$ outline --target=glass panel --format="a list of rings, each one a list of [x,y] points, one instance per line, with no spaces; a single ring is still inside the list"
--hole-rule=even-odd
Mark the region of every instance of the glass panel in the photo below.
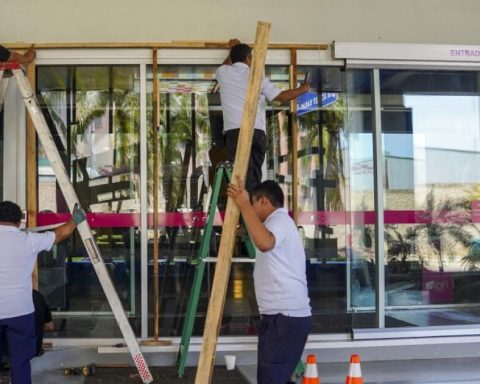
[[[158,132],[159,146],[159,217],[160,229],[159,244],[160,264],[160,335],[181,335],[188,298],[191,292],[194,267],[190,261],[198,258],[200,241],[203,234],[203,224],[210,198],[210,188],[214,178],[216,164],[227,159],[223,138],[223,121],[218,94],[212,93],[215,84],[214,77],[217,66],[160,66],[158,70],[160,115],[160,124]],[[220,335],[235,335],[256,334],[258,315],[253,286],[253,263],[233,263]],[[194,329],[194,335],[201,335],[204,329],[210,289],[215,270],[215,263],[207,263]],[[288,87],[288,73],[286,68],[273,67],[265,69],[268,76],[284,88]],[[209,256],[216,256],[221,234],[221,221],[218,215],[209,249]],[[148,68],[148,95],[149,154],[152,149],[151,104],[152,82],[152,70]],[[153,280],[152,260],[153,256],[153,232],[149,231],[149,292],[152,292]],[[152,200],[153,188],[153,159],[150,155],[148,160],[149,178],[149,213],[153,212]],[[239,237],[236,244],[234,256],[247,256],[244,244]],[[276,107],[269,110],[267,116],[270,121],[278,119],[274,116],[286,107]],[[153,330],[153,294],[150,294],[149,310],[150,316],[149,331]],[[225,207],[225,199],[221,197],[218,206],[221,212]],[[267,165],[270,158],[267,153]],[[270,177],[270,167],[267,172]]]
[[[347,293],[347,308],[352,314],[351,322],[352,328],[372,327],[376,326],[375,315],[375,239],[374,194],[373,133],[372,88],[371,90],[372,76],[371,71],[363,70],[350,70],[346,72],[347,95],[346,153],[348,168],[348,175],[346,179],[347,188],[349,192],[347,217],[350,225],[347,230],[346,254],[347,260],[347,277],[346,281]]]
[[[349,170],[352,164],[372,160],[372,139],[369,119],[371,114],[370,91],[370,76],[368,72],[344,72],[341,68],[318,67],[301,67],[298,72],[297,82],[302,82],[307,71],[310,76],[312,91],[297,99],[298,133],[298,165],[299,189],[298,193],[299,225],[303,234],[308,263],[308,282],[313,311],[313,332],[343,332],[352,326],[351,310],[365,305],[366,297],[372,298],[372,288],[369,274],[361,286],[350,284],[349,278],[360,269],[365,271],[369,254],[353,240],[357,232],[365,232],[364,213],[369,202],[373,208],[373,174],[367,179],[359,178]],[[355,219],[354,227],[348,224]],[[363,317],[357,321],[366,321]]]
[[[128,313],[135,332],[139,334],[140,268],[139,220],[140,200],[139,140],[140,129],[139,122],[139,66],[37,66],[37,97],[79,199],[84,208],[91,212],[90,221],[94,235],[124,308]],[[76,232],[71,238],[39,256],[40,278],[40,288],[53,308],[61,312],[53,315],[57,326],[56,337],[117,337],[121,336],[95,272],[89,260],[80,238]],[[38,160],[39,200],[38,225],[65,221],[69,219],[68,209],[42,146],[39,143]]]
[[[480,157],[480,105],[478,73],[474,72],[394,71],[381,71],[382,113],[382,126],[384,138],[385,188],[385,253],[388,266],[385,279],[387,314],[396,320],[395,326],[420,326],[480,323],[478,286],[479,246],[478,208],[480,199],[478,190]]]

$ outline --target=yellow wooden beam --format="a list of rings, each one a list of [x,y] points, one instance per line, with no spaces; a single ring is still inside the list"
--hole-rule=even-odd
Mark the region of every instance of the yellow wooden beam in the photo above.
[[[228,41],[189,41],[178,40],[167,42],[39,42],[35,43],[29,42],[21,42],[1,43],[5,47],[13,50],[20,49],[27,49],[34,43],[36,49],[58,49],[67,48],[71,49],[80,48],[82,49],[95,48],[173,48],[212,49],[229,49]],[[327,50],[330,44],[281,43],[270,43],[267,49],[290,49],[313,50]],[[253,46],[255,44],[249,43]]]
[[[231,262],[235,242],[236,230],[239,218],[239,210],[232,200],[228,198],[221,240],[205,325],[202,348],[200,354],[195,384],[209,384],[211,381],[215,357],[218,336],[221,324],[230,272]],[[232,176],[234,181],[238,177],[245,181],[250,155],[254,124],[258,104],[261,82],[264,75],[264,67],[270,33],[271,24],[266,22],[258,22],[254,52],[249,77],[235,159]]]
[[[296,224],[298,224],[298,135],[297,112],[297,100],[293,99],[290,103],[291,138],[292,168],[292,204],[293,218]],[[296,49],[292,49],[290,50],[289,83],[290,89],[297,88],[297,53]]]
[[[26,192],[27,202],[27,227],[37,227],[38,198],[37,177],[37,144],[36,129],[30,116],[27,112],[26,129],[26,168],[27,188]],[[27,69],[27,76],[33,90],[36,89],[35,85],[36,81],[35,70],[35,60],[34,62],[29,63]],[[34,289],[38,289],[38,264],[36,261],[32,275],[32,284]]]

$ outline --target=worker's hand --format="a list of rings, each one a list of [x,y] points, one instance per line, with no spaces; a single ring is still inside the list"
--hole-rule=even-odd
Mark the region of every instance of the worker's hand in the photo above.
[[[306,93],[310,91],[310,82],[306,81],[308,82],[304,82],[300,87],[300,90],[304,93]]]
[[[82,222],[86,220],[86,215],[84,210],[79,203],[76,203],[72,212],[72,218],[76,225],[78,225]]]
[[[250,200],[248,192],[244,188],[243,182],[237,174],[236,180],[237,178],[236,183],[230,183],[227,188],[227,195],[232,198],[234,202],[240,210],[246,206],[250,205]]]
[[[241,44],[241,43],[238,39],[234,38],[235,39],[230,39],[228,45],[228,46],[230,49],[239,44]]]
[[[34,48],[34,45],[32,45],[25,53],[24,55],[25,63],[29,63],[33,61],[34,60],[36,56],[36,52]]]

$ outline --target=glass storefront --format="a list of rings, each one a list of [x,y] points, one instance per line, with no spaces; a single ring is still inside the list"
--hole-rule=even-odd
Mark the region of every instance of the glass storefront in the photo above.
[[[467,324],[474,324],[480,321],[478,288],[479,276],[478,246],[480,235],[476,214],[479,204],[478,184],[480,180],[479,166],[480,142],[480,101],[478,73],[474,72],[391,70],[380,71],[382,116],[382,131],[384,138],[383,159],[385,166],[385,227],[386,303],[388,315],[406,325],[425,326]]]
[[[94,235],[124,308],[128,313],[133,328],[138,335],[140,328],[139,304],[140,290],[139,213],[140,209],[139,144],[139,66],[46,66],[37,68],[37,97],[81,204],[89,213]],[[53,251],[39,254],[40,290],[45,294],[51,307],[57,311],[55,319],[60,323],[56,326],[58,337],[119,337],[120,333],[100,284],[81,241],[77,235],[54,247]],[[68,209],[43,149],[39,143],[38,154],[39,225],[68,220]]]
[[[293,210],[292,175],[294,165],[298,170],[298,225],[307,255],[307,275],[313,311],[313,333],[344,333],[353,328],[376,328],[382,315],[386,327],[479,324],[478,280],[480,236],[477,224],[480,204],[480,163],[480,91],[477,72],[390,70],[378,70],[378,84],[374,85],[374,70],[313,65],[297,67],[297,85],[308,71],[312,81],[312,90],[297,101],[297,148],[292,149],[292,124],[289,106],[271,103],[267,111],[267,154],[263,175],[282,184],[289,210]],[[148,64],[142,80],[140,65],[41,65],[37,67],[37,95],[82,204],[88,209],[95,236],[136,334],[141,335],[141,295],[147,295],[148,335],[153,331],[153,175],[152,136],[158,134],[159,178],[157,185],[159,198],[160,310],[160,336],[177,336],[181,334],[196,261],[216,165],[226,159],[223,149],[221,110],[218,95],[214,93],[216,65],[158,65],[159,130],[152,127],[152,68]],[[115,337],[120,335],[100,285],[77,236],[39,256],[40,285],[55,310],[58,337]],[[233,262],[220,335],[257,335],[258,313],[254,294],[251,262]],[[68,219],[67,208],[40,144],[38,150],[39,226]],[[202,335],[216,262],[208,262],[206,268],[193,335]],[[140,210],[144,198],[148,211],[146,264],[148,292],[141,292]],[[282,89],[289,88],[288,66],[268,66],[265,74]],[[147,156],[140,158],[140,121],[142,96],[146,96],[146,120]],[[221,218],[218,214],[208,256],[216,257],[221,233]],[[383,169],[382,205],[376,201],[375,169]],[[383,239],[377,240],[376,209],[383,206]],[[140,167],[147,168],[147,196],[140,195]],[[246,258],[245,245],[238,238],[234,257]],[[381,128],[382,149],[376,152],[375,133]],[[379,267],[386,276],[378,290]],[[292,163],[292,151],[297,151],[297,164]],[[383,265],[378,266],[378,254],[383,255]],[[147,95],[140,95],[143,80]]]

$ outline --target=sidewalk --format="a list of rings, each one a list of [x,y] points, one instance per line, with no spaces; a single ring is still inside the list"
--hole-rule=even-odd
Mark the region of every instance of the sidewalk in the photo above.
[[[407,360],[397,361],[386,361],[362,362],[361,365],[364,382],[370,384],[467,384],[480,383],[480,358],[469,358],[467,359]],[[349,362],[343,363],[338,363],[318,364],[318,368],[320,379],[322,384],[335,384],[344,383],[349,367]],[[238,366],[240,372],[246,377],[250,384],[256,384],[256,366],[250,365],[248,366]]]

